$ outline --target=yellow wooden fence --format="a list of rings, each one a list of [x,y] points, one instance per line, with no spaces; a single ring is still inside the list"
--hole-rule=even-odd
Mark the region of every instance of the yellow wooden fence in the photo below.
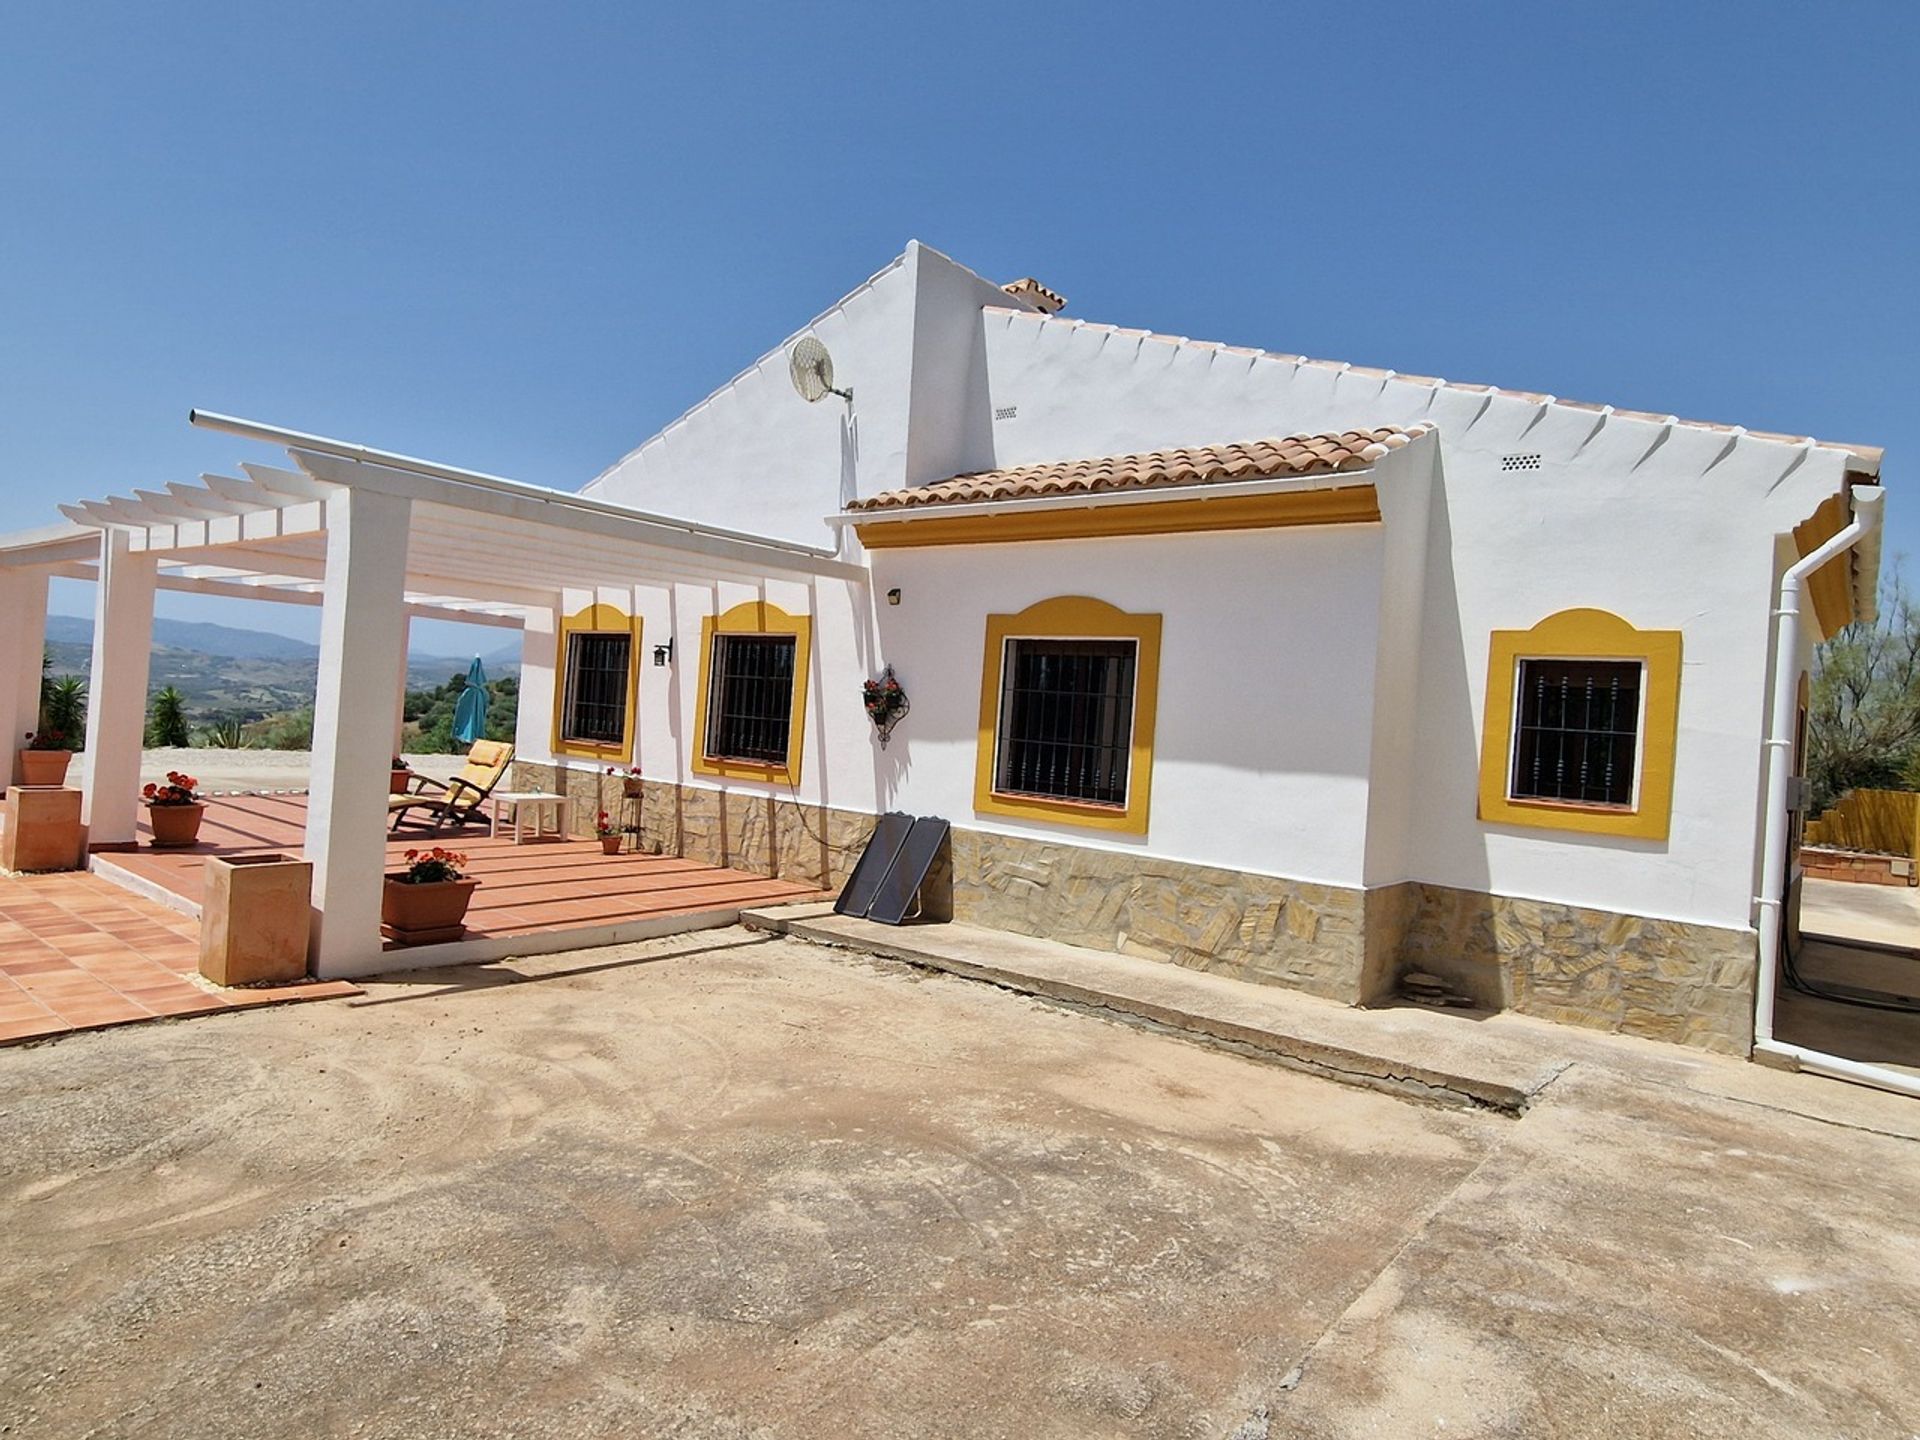
[[[1920,793],[1858,789],[1847,792],[1836,804],[1806,826],[1805,840],[1807,844],[1920,858]]]

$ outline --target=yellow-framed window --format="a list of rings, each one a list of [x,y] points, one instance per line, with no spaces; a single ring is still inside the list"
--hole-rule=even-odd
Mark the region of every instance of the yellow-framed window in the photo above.
[[[1148,829],[1162,621],[1159,614],[1133,614],[1089,596],[1068,596],[1041,601],[1016,614],[987,617],[976,760],[975,812],[1144,835]]]
[[[562,619],[557,642],[551,746],[555,755],[623,762],[633,756],[642,620],[611,605],[596,602]]]
[[[1495,823],[1659,840],[1669,833],[1675,762],[1682,632],[1638,629],[1621,617],[1598,609],[1573,609],[1550,615],[1528,630],[1502,630],[1491,633],[1480,777],[1479,817]]]
[[[703,622],[692,770],[705,775],[797,785],[801,772],[811,652],[811,619],[790,614],[771,602],[749,600]]]

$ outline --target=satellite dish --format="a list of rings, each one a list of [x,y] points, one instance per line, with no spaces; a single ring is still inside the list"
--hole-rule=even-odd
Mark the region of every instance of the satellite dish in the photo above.
[[[834,374],[831,356],[822,342],[810,335],[798,339],[790,353],[790,377],[797,393],[808,403],[818,402],[828,394],[837,395],[851,403],[853,397],[850,389],[836,389],[833,384]]]

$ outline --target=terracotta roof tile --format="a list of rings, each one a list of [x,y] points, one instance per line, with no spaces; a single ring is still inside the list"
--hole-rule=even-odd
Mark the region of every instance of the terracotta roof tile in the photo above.
[[[1053,462],[959,475],[926,485],[881,493],[851,502],[849,510],[867,511],[1033,498],[1048,496],[1306,476],[1361,469],[1427,431],[1429,426],[1392,427]]]
[[[1058,314],[1067,303],[1065,297],[1047,287],[1033,277],[1028,276],[1001,286],[1002,290],[1009,295],[1032,303],[1044,314]]]

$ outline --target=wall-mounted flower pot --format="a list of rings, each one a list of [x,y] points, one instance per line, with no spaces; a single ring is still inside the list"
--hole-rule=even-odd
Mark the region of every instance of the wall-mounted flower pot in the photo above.
[[[63,785],[73,752],[65,750],[42,750],[24,749],[17,752],[18,770],[23,785],[57,787]]]
[[[52,786],[17,785],[10,787],[0,806],[6,824],[0,834],[0,869],[18,872],[66,871],[79,868],[83,860],[83,833],[81,823],[81,791]]]
[[[227,986],[298,980],[306,976],[311,915],[312,863],[275,854],[262,856],[210,857],[205,861],[201,922],[200,973],[214,983]]]
[[[480,882],[474,878],[422,884],[407,883],[389,875],[384,886],[381,929],[383,936],[404,945],[444,943],[460,939],[464,932],[464,919],[473,893]]]
[[[206,806],[205,802],[196,802],[183,805],[150,805],[148,809],[153,848],[180,848],[195,845]]]

